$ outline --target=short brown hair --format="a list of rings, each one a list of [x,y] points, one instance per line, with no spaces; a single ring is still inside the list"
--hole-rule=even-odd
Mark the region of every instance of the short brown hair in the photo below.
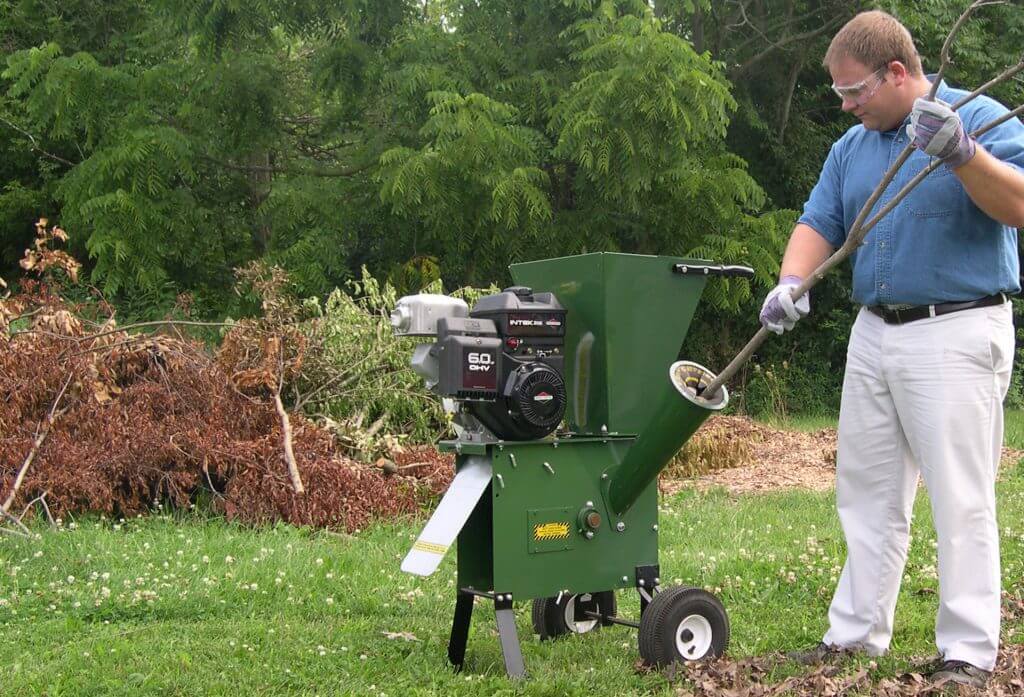
[[[834,60],[844,57],[851,58],[866,66],[877,70],[883,67],[892,60],[898,60],[903,63],[911,75],[916,76],[922,74],[921,60],[908,30],[893,16],[885,12],[876,10],[859,13],[846,23],[833,38],[823,60],[824,67],[829,68]]]

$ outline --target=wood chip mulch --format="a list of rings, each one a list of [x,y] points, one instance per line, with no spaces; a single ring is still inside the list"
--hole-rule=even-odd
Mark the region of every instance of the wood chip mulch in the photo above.
[[[696,488],[700,490],[723,488],[733,494],[793,489],[827,491],[833,489],[835,477],[836,429],[826,428],[811,432],[803,432],[779,429],[741,416],[712,416],[693,437],[698,439],[703,431],[725,429],[733,438],[742,439],[749,444],[749,457],[737,466],[686,479],[661,478],[660,489],[664,494],[672,494],[684,488]],[[1003,447],[1002,466],[1015,463],[1024,457],[1024,451]]]

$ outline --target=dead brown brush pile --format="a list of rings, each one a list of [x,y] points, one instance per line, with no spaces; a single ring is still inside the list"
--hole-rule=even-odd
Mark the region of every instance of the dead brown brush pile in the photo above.
[[[443,489],[451,475],[440,471],[448,462],[413,450],[401,454],[402,463],[419,462],[392,475],[343,457],[336,446],[336,437],[300,416],[289,416],[294,461],[307,493],[297,494],[288,472],[280,412],[264,390],[253,389],[252,365],[210,356],[199,343],[179,337],[138,335],[117,329],[112,320],[87,331],[81,318],[41,283],[29,281],[18,296],[0,298],[4,323],[0,333],[0,499],[4,511],[16,515],[34,502],[56,517],[87,511],[126,516],[150,511],[158,503],[185,509],[204,488],[228,518],[253,523],[281,520],[294,524],[359,529],[374,517],[414,512],[426,497]],[[8,332],[10,321],[31,322],[29,329]]]
[[[390,476],[335,454],[334,437],[299,417],[293,417],[294,454],[308,493],[294,494],[282,453],[281,425],[273,405],[238,393],[224,371],[196,344],[165,336],[143,339],[109,349],[89,351],[71,336],[29,333],[13,337],[0,352],[0,490],[6,495],[32,447],[64,382],[68,384],[47,437],[43,441],[10,510],[15,511],[42,495],[55,516],[84,511],[100,511],[115,515],[132,515],[150,510],[158,501],[185,508],[200,488],[211,489],[228,517],[249,522],[282,520],[297,524],[361,528],[373,516],[390,516],[415,510],[422,495],[413,474]],[[50,321],[51,315],[41,315],[38,324]]]

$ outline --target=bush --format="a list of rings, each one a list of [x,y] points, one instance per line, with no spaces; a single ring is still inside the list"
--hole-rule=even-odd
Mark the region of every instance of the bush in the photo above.
[[[349,283],[348,292],[336,288],[323,303],[312,298],[302,303],[304,315],[310,317],[298,326],[308,343],[304,364],[295,381],[296,406],[330,427],[355,456],[369,460],[403,442],[431,443],[449,432],[450,418],[442,409],[440,399],[428,390],[422,378],[411,369],[410,360],[416,345],[425,340],[394,336],[390,324],[390,313],[398,299],[396,289],[389,283],[381,284],[363,268],[361,280]],[[493,287],[487,289],[462,288],[450,294],[472,305],[481,295],[498,291]],[[435,280],[423,292],[442,293],[441,281]]]

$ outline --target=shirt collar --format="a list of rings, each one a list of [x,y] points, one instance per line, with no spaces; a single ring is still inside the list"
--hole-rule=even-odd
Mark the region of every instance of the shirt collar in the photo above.
[[[935,98],[948,104],[952,102],[951,90],[944,79],[939,82],[938,88],[936,91]],[[933,83],[938,74],[934,73],[925,75],[930,83]],[[910,123],[911,115],[908,113],[901,125],[902,128]],[[891,133],[899,130],[899,127],[890,131]]]
[[[945,80],[940,80],[936,94],[936,98],[946,102],[950,103],[951,98],[950,94],[951,90]],[[926,76],[930,83],[933,83],[938,74],[930,74]]]

